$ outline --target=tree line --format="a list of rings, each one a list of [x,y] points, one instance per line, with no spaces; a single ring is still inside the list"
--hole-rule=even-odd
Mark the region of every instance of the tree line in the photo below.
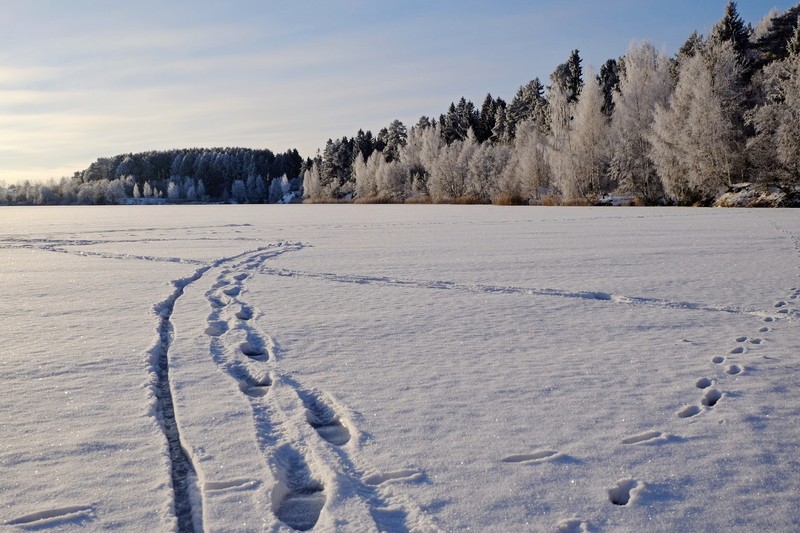
[[[311,162],[303,160],[296,149],[277,154],[267,149],[231,148],[193,149],[186,149],[123,154],[112,157],[98,159],[85,170],[76,172],[72,177],[41,183],[22,182],[12,187],[0,187],[0,203],[9,203],[43,205],[74,204],[88,205],[105,204],[178,202],[204,202],[215,201],[245,203],[274,203],[282,200],[294,190],[298,195],[302,185],[299,177]]]
[[[214,201],[252,203],[286,201],[301,194],[307,201],[426,202],[522,204],[562,203],[587,204],[605,203],[611,196],[642,204],[710,204],[721,192],[743,182],[800,191],[800,3],[782,13],[771,11],[755,27],[745,24],[731,0],[707,37],[694,32],[671,58],[646,41],[633,43],[622,57],[607,60],[598,71],[584,67],[577,49],[550,74],[547,87],[538,77],[520,87],[509,103],[488,93],[479,107],[462,97],[437,118],[421,117],[410,129],[397,119],[376,134],[359,130],[355,136],[329,140],[313,159],[303,159],[295,149],[277,155],[266,149],[226,148],[155,151],[101,158],[69,178],[39,184],[27,182],[0,188],[0,203],[57,204],[93,204]]]
[[[361,130],[353,137],[330,141],[304,172],[305,197],[314,202],[350,199],[369,202],[560,203],[595,204],[612,195],[623,195],[640,204],[710,204],[719,193],[741,182],[792,188],[800,182],[800,4],[781,14],[772,11],[754,28],[743,21],[732,0],[707,37],[693,32],[673,57],[667,57],[648,42],[633,42],[624,56],[606,61],[598,72],[583,69],[578,49],[551,73],[547,87],[537,78],[519,88],[510,103],[488,94],[479,108],[463,97],[435,120],[424,116],[409,129],[397,119],[375,136]]]

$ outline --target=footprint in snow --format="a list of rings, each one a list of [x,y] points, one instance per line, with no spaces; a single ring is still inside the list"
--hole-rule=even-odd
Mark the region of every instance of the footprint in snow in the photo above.
[[[745,348],[741,346],[738,346],[734,348],[728,353],[733,354],[741,354],[745,352],[746,350]]]
[[[334,445],[339,446],[347,443],[350,439],[350,433],[346,426],[342,423],[337,413],[328,405],[321,400],[317,395],[303,391],[297,391],[306,409],[306,418],[311,427],[315,429],[321,438]]]
[[[34,529],[42,529],[62,524],[69,523],[76,525],[81,522],[94,518],[94,511],[93,506],[80,505],[76,505],[43,510],[28,514],[5,522],[5,525],[17,525]]]
[[[699,379],[698,379],[695,384],[697,388],[704,389],[710,387],[713,383],[711,379],[704,377]]]
[[[261,343],[252,340],[248,340],[240,344],[239,348],[242,354],[252,359],[259,360],[267,360],[268,356]]]
[[[703,397],[702,404],[708,407],[714,407],[722,397],[723,395],[719,390],[715,389],[709,389]]]
[[[531,453],[511,455],[501,459],[502,462],[513,463],[526,463],[541,462],[555,458],[560,453],[553,450],[540,450]]]
[[[774,307],[779,308],[785,307],[787,304],[787,302],[782,300],[780,300],[774,304]]]
[[[249,320],[253,318],[253,311],[250,307],[246,306],[242,306],[240,310],[234,315],[239,319],[245,321]]]
[[[688,418],[693,417],[697,415],[701,412],[701,408],[696,405],[689,405],[684,407],[676,413],[679,418]]]
[[[769,316],[765,317],[763,319],[764,322],[773,322],[774,320],[774,318]]]
[[[770,328],[766,326],[762,327],[758,330],[761,333],[765,333],[770,331]]]
[[[273,493],[284,493],[278,504],[273,510],[278,519],[288,526],[296,530],[305,531],[312,529],[316,524],[326,501],[323,485],[313,477],[306,462],[300,454],[291,448],[285,448],[278,452],[283,456],[281,462],[281,471],[279,475],[280,483]]]
[[[364,483],[371,486],[377,486],[386,483],[392,482],[415,481],[422,479],[423,475],[422,473],[414,470],[400,470],[392,472],[380,473],[370,475],[364,478]]]
[[[628,437],[622,440],[622,444],[636,444],[649,443],[666,440],[670,436],[660,431],[650,431]]]
[[[643,485],[633,479],[624,479],[617,481],[617,486],[609,489],[608,490],[609,501],[613,504],[620,506],[626,506],[632,503],[637,495],[642,489]]]
[[[711,361],[716,364],[720,364],[724,362],[725,360],[725,358],[721,356],[716,356],[712,358]]]
[[[223,334],[228,330],[228,324],[224,321],[210,321],[208,326],[205,331],[206,334],[210,336],[217,337]]]
[[[763,343],[763,340],[760,338],[754,338],[750,339],[750,341],[751,344],[759,345]]]
[[[736,375],[741,373],[743,368],[738,365],[732,364],[733,365],[729,365],[726,369],[725,372],[730,375]]]
[[[249,276],[249,274],[245,273],[240,273],[235,275],[234,274],[233,278],[238,281],[242,281],[248,278]]]
[[[735,339],[736,342],[742,343],[747,341],[749,337],[745,336],[740,336]]]
[[[239,295],[241,291],[241,287],[239,286],[234,286],[222,290],[223,293],[228,296],[235,297]]]
[[[556,533],[589,533],[589,528],[588,523],[576,518],[574,518],[561,520],[556,526]]]

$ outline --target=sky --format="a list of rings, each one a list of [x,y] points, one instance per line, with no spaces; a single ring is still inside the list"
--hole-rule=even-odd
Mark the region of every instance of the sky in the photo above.
[[[0,182],[67,177],[101,157],[131,152],[177,148],[234,146],[269,149],[277,153],[296,147],[304,157],[313,157],[328,139],[354,135],[360,129],[376,131],[398,118],[410,127],[423,115],[437,117],[462,96],[480,105],[488,92],[509,101],[520,86],[537,76],[546,84],[550,73],[577,48],[587,69],[623,55],[632,41],[647,39],[671,56],[694,29],[705,34],[722,15],[727,0],[438,0],[281,0],[182,1],[144,0],[0,0]],[[788,0],[738,1],[741,17],[754,25],[773,7],[784,10],[796,4]]]

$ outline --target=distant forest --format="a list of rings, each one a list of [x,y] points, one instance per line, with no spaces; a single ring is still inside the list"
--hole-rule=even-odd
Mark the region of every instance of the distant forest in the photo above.
[[[634,42],[623,56],[605,61],[598,72],[584,69],[577,49],[550,74],[548,87],[537,77],[521,87],[509,102],[488,93],[479,108],[464,97],[437,118],[422,117],[410,129],[397,119],[376,134],[361,130],[352,138],[331,139],[313,159],[303,159],[295,149],[276,155],[269,151],[237,148],[179,150],[122,155],[99,159],[87,169],[58,182],[0,187],[0,203],[39,204],[226,201],[245,203],[285,202],[302,197],[311,202],[406,202],[591,205],[616,202],[644,205],[710,205],[725,192],[747,190],[774,198],[763,205],[776,205],[774,192],[800,199],[800,4],[782,13],[772,11],[754,26],[745,23],[731,0],[707,37],[693,32],[672,58],[658,52],[650,42]]]

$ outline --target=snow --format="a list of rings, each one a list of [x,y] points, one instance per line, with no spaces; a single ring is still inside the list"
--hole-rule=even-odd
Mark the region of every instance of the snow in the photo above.
[[[243,206],[6,207],[0,213],[0,271],[2,278],[0,361],[3,371],[0,520],[7,530],[282,531],[311,528],[315,531],[793,531],[800,520],[800,398],[797,369],[800,280],[800,219],[795,211],[649,208],[500,208],[488,206]]]

